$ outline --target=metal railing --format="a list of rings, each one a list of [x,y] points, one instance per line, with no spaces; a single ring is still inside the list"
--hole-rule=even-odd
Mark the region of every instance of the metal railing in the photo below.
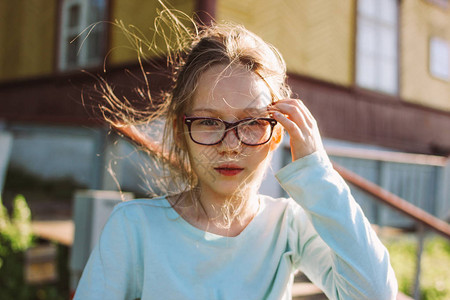
[[[434,216],[422,209],[412,204],[406,200],[388,191],[373,183],[333,162],[334,169],[348,182],[374,197],[378,201],[392,208],[422,224],[448,239],[450,239],[450,225]]]
[[[374,199],[398,211],[419,223],[417,232],[418,236],[418,242],[416,268],[414,283],[414,299],[420,299],[420,283],[421,265],[423,249],[425,237],[425,228],[429,228],[444,237],[450,240],[450,225],[425,211],[417,207],[405,200],[387,191],[379,186],[348,170],[334,163],[333,166],[336,170],[347,182],[352,184],[363,191],[375,197]]]

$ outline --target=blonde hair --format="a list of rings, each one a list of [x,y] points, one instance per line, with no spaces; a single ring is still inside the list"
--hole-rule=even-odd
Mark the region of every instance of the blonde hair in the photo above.
[[[154,33],[162,36],[167,46],[167,65],[171,70],[173,86],[157,100],[151,98],[148,75],[144,70],[143,60],[150,61],[148,53],[143,53],[145,49],[155,52],[155,43],[147,41],[140,32],[132,31],[120,22],[115,23],[128,35],[138,53],[138,57],[145,83],[144,90],[137,91],[145,105],[138,108],[126,98],[119,98],[105,80],[101,79],[100,92],[104,102],[101,106],[102,113],[106,120],[114,127],[134,126],[135,130],[139,130],[137,124],[148,124],[162,117],[165,118],[163,141],[159,153],[150,149],[142,149],[160,160],[164,169],[165,175],[158,184],[160,192],[171,195],[187,191],[194,191],[197,185],[197,177],[190,166],[190,160],[187,148],[184,132],[183,116],[192,104],[194,94],[197,88],[200,76],[211,67],[217,65],[238,65],[258,75],[267,85],[271,93],[272,102],[289,97],[291,92],[286,83],[286,65],[281,55],[274,47],[240,25],[227,23],[204,26],[197,25],[183,13],[164,7],[156,21]],[[226,203],[222,211],[229,226],[239,212],[239,207],[231,207],[232,203]],[[181,20],[188,20],[189,25],[183,25]],[[172,37],[176,39],[175,43],[167,37]]]

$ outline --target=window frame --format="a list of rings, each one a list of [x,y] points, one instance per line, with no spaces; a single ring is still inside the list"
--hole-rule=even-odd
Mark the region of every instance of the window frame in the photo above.
[[[59,0],[58,17],[59,18],[57,34],[57,56],[55,60],[56,72],[66,72],[84,68],[93,68],[101,66],[105,60],[107,46],[109,41],[108,36],[108,26],[104,21],[100,27],[96,26],[91,30],[91,24],[89,18],[90,0]],[[92,35],[86,39],[87,34],[91,31],[98,30],[103,41],[98,57],[88,57],[89,42],[93,42]],[[80,9],[79,16],[79,22],[76,26],[69,28],[68,24],[70,17],[70,7],[74,5],[79,5]],[[77,36],[76,42],[77,46],[76,62],[72,64],[68,61],[69,52],[68,48],[70,47],[69,40]],[[110,16],[110,0],[104,0],[104,9],[102,21],[108,20]]]
[[[395,36],[395,47],[394,52],[395,57],[393,58],[395,70],[395,74],[394,74],[396,82],[394,89],[394,91],[388,91],[382,88],[379,83],[375,83],[375,87],[371,87],[364,85],[360,85],[358,77],[358,69],[359,57],[358,36],[361,29],[359,23],[361,13],[360,10],[360,0],[356,0],[354,6],[354,40],[353,45],[354,53],[354,57],[353,64],[354,62],[353,73],[353,85],[355,89],[366,91],[372,94],[382,94],[388,96],[393,99],[397,99],[399,96],[401,87],[400,76],[400,72],[401,68],[400,63],[400,58],[401,48],[400,40],[401,6],[401,0],[394,0],[396,7],[395,19],[396,25],[393,27]],[[377,28],[375,34],[377,34],[381,30]],[[374,22],[377,23],[378,21]]]

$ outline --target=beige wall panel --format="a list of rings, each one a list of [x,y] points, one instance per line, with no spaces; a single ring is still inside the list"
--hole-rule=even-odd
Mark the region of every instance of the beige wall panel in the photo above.
[[[7,41],[6,39],[7,27],[7,15],[8,13],[6,11],[8,7],[8,2],[6,1],[0,1],[0,45],[4,45],[0,48],[0,78],[3,73],[4,66],[5,60],[5,49],[6,47],[4,46]]]
[[[1,63],[0,68],[0,79],[2,81],[16,78],[18,75],[17,68],[20,64],[20,57],[19,53],[21,42],[21,23],[22,15],[20,11],[21,10],[21,6],[19,2],[7,1],[1,1],[1,10],[2,17],[0,20],[0,37],[1,53],[0,59]],[[15,28],[14,32],[11,28]]]
[[[134,0],[114,0],[112,3],[112,21],[116,20],[120,20],[127,26],[132,25],[139,29],[148,41],[153,40],[154,21],[157,15],[157,10],[163,9],[157,0],[148,0],[144,1]],[[130,42],[122,30],[112,25],[111,30],[111,50],[109,58],[112,64],[120,64],[137,61],[137,54],[134,42]],[[191,16],[194,8],[195,0],[173,0],[164,2],[175,8]],[[160,49],[165,49],[165,44],[160,37],[156,42]]]
[[[249,30],[253,31],[269,42],[275,45],[281,52],[287,63],[289,72],[301,74],[347,86],[352,85],[353,77],[354,6],[354,0],[331,1],[327,0],[282,0],[278,1],[268,0],[253,0],[249,1],[235,0],[217,0],[217,19],[231,21],[245,25]]]
[[[424,0],[407,0],[402,2],[401,23],[401,97],[408,101],[434,108],[450,111],[450,82],[435,78],[429,73],[429,39],[433,36],[439,37],[445,39],[450,43],[450,9],[444,9],[436,5]]]
[[[28,77],[35,77],[52,73],[55,51],[56,9],[56,0],[17,0],[15,1],[3,1],[0,8],[2,11],[2,17],[0,21],[0,43],[2,47],[0,54],[1,67],[0,70],[0,80],[5,81]]]

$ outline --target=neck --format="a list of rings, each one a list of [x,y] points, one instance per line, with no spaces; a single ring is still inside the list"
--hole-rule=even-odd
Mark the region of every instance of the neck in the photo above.
[[[173,204],[182,199],[181,204],[177,204],[174,208],[187,222],[196,227],[206,231],[225,236],[236,236],[240,234],[256,215],[259,209],[259,198],[255,192],[242,193],[240,197],[228,197],[215,195],[198,191],[186,192],[177,196],[168,197],[169,202]],[[235,217],[231,220],[228,219],[230,215]],[[224,206],[229,209],[223,209]],[[234,209],[238,208],[238,212]]]
[[[259,203],[256,191],[255,191],[250,188],[239,192],[239,194],[227,195],[223,195],[215,193],[209,190],[201,189],[198,195],[198,199],[203,207],[208,218],[221,221],[226,219],[226,214],[231,215],[236,215],[237,220],[246,218],[250,216],[252,218],[258,209]]]

